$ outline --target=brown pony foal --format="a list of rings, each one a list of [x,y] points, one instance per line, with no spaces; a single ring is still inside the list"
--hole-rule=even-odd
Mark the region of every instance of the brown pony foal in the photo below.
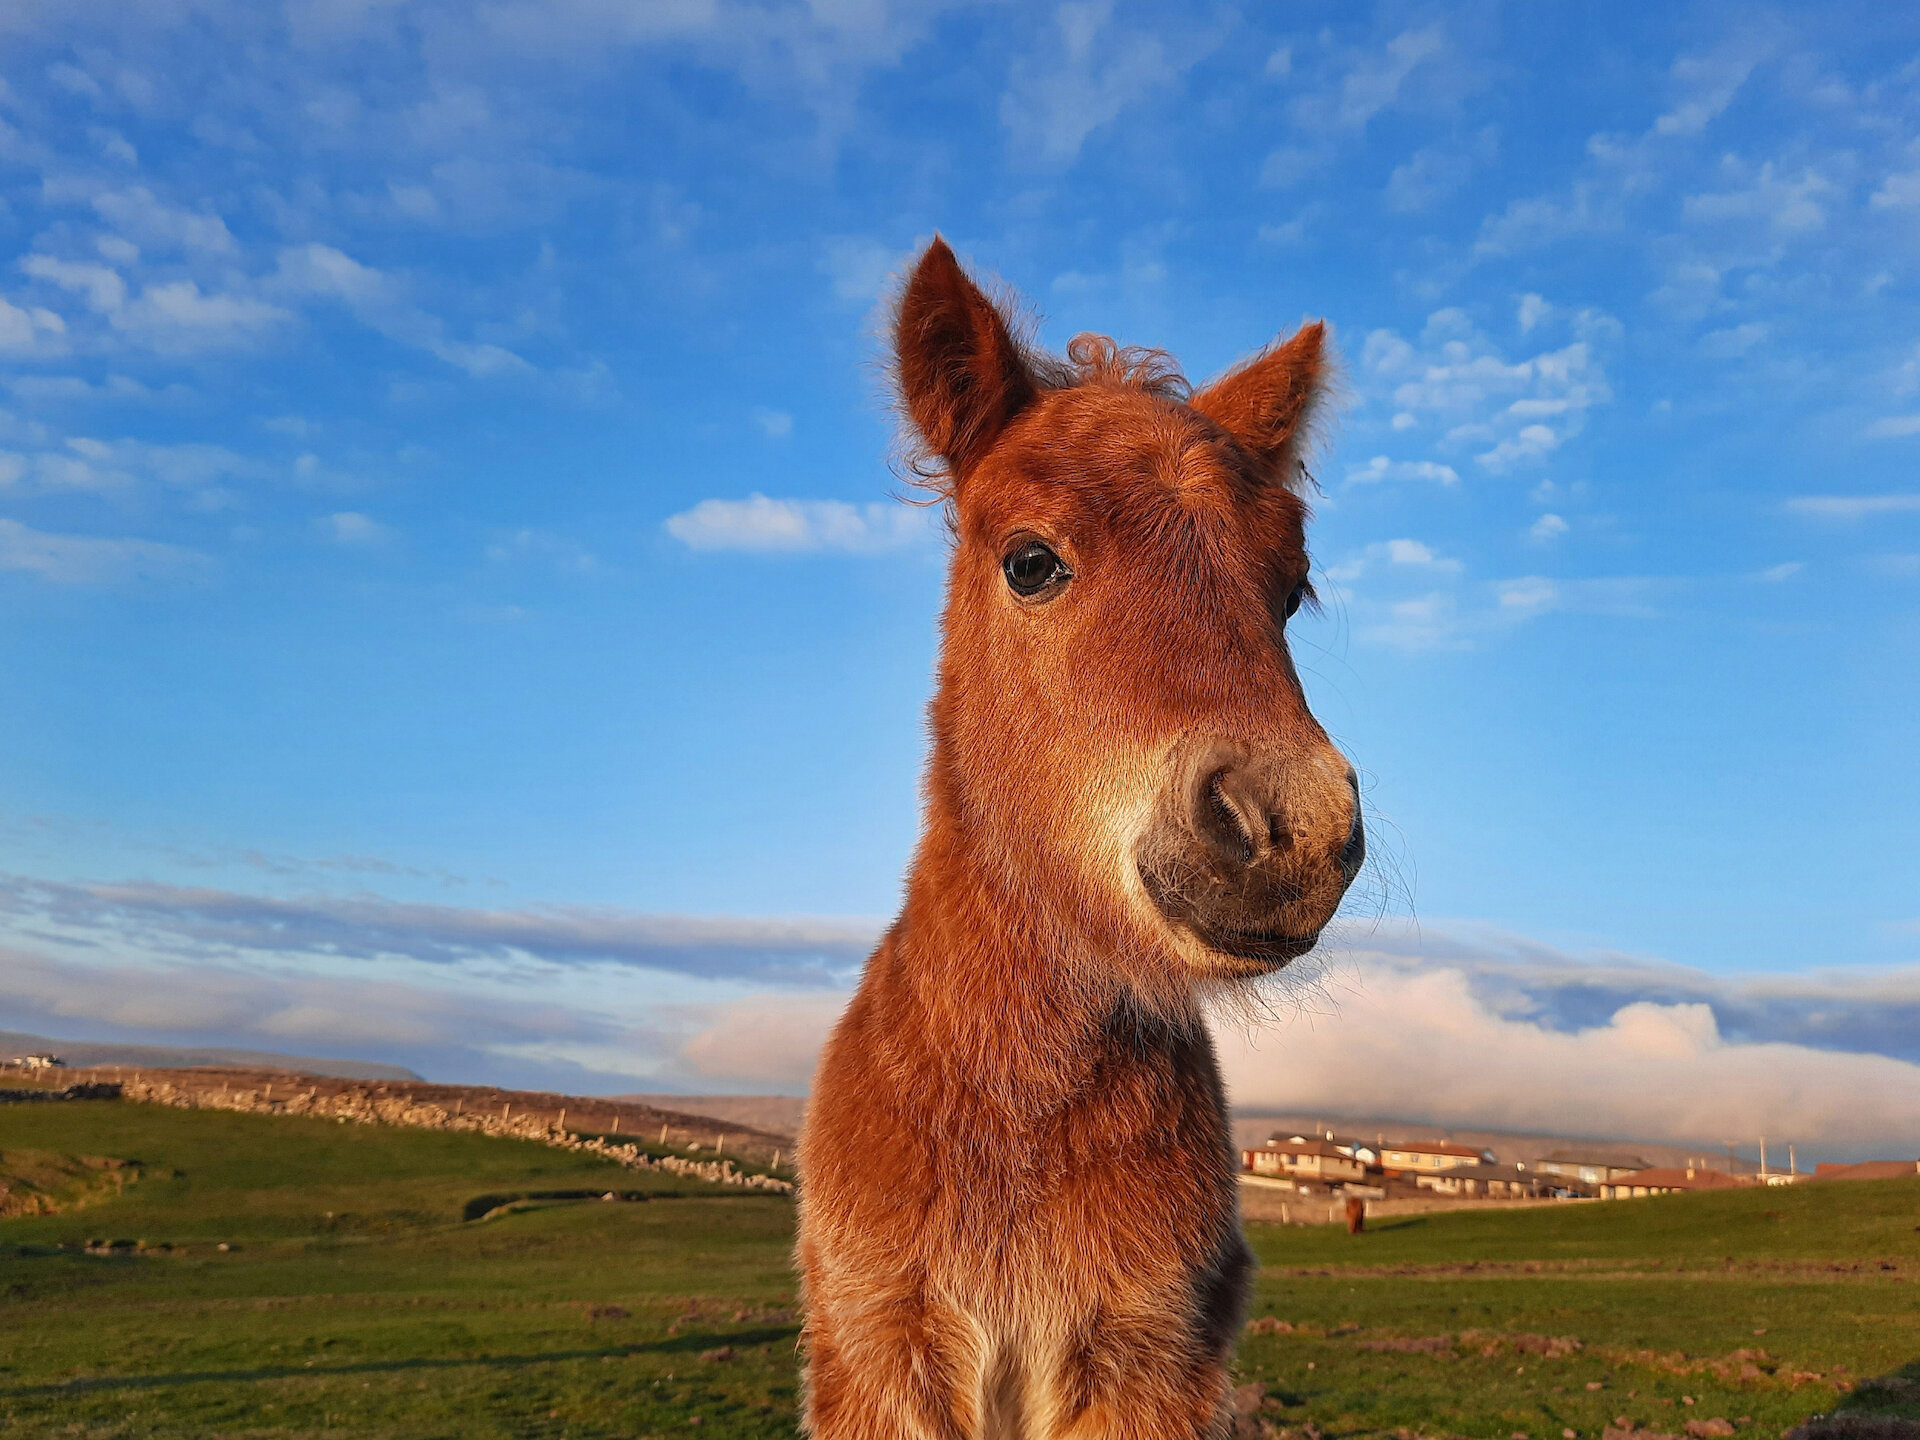
[[[1219,1436],[1229,1421],[1227,1363],[1241,1323],[1249,1269],[1217,1063],[1198,1003],[1206,990],[1269,973],[1312,948],[1361,863],[1364,844],[1352,769],[1308,711],[1284,631],[1309,588],[1299,450],[1323,380],[1323,326],[1314,324],[1191,396],[1163,358],[1080,336],[1063,363],[1032,355],[937,238],[917,263],[897,309],[897,377],[907,416],[942,472],[956,520],[921,838],[901,915],[880,944],[820,1063],[801,1147],[800,1263],[806,1304],[806,1424],[817,1439]]]

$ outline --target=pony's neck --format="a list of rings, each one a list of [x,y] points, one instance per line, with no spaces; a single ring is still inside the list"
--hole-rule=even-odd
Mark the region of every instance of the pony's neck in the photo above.
[[[1087,940],[1046,910],[1044,884],[1020,885],[982,842],[941,777],[937,754],[925,829],[908,882],[906,903],[887,948],[888,986],[904,1004],[911,1033],[901,1038],[946,1085],[992,1104],[1014,1122],[1038,1118],[1071,1101],[1092,1079],[1106,1053],[1113,1017],[1126,1004],[1127,988],[1111,965],[1086,952]]]

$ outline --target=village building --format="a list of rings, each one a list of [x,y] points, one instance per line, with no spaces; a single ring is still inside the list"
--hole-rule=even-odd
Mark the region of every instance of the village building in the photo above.
[[[1255,1174],[1328,1184],[1345,1184],[1363,1181],[1367,1173],[1367,1163],[1326,1140],[1306,1139],[1275,1139],[1260,1147],[1242,1151],[1243,1169]]]
[[[1498,1161],[1494,1152],[1440,1140],[1436,1141],[1415,1141],[1383,1146],[1380,1153],[1380,1163],[1388,1173],[1431,1173],[1476,1165],[1497,1165]]]
[[[1440,1195],[1500,1199],[1537,1198],[1551,1193],[1554,1182],[1523,1166],[1480,1163],[1453,1167],[1435,1172],[1417,1174],[1414,1178],[1417,1187]]]
[[[1610,1159],[1579,1151],[1559,1150],[1534,1160],[1531,1167],[1547,1175],[1580,1182],[1586,1185],[1597,1185],[1610,1182],[1620,1177],[1650,1168],[1645,1160],[1635,1157],[1623,1159]]]
[[[1374,1143],[1355,1138],[1341,1136],[1331,1129],[1310,1134],[1304,1133],[1284,1134],[1276,1131],[1269,1137],[1270,1143],[1279,1144],[1284,1142],[1296,1145],[1312,1141],[1323,1141],[1342,1153],[1353,1156],[1369,1167],[1379,1166],[1380,1162],[1380,1147]]]
[[[1647,1169],[1620,1176],[1598,1187],[1601,1199],[1639,1198],[1663,1194],[1743,1188],[1753,1183],[1751,1179],[1736,1177],[1725,1172],[1693,1167],[1683,1169],[1673,1167]]]
[[[1820,1163],[1811,1178],[1815,1180],[1858,1179],[1886,1179],[1911,1177],[1920,1172],[1920,1161],[1868,1161],[1852,1164]]]

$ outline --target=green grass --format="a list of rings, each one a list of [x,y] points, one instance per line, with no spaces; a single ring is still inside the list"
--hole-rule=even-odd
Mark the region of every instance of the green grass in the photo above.
[[[0,1220],[0,1437],[587,1437],[792,1435],[796,1384],[788,1201],[620,1167],[533,1144],[477,1136],[97,1102],[0,1108],[0,1172],[18,1152],[137,1160],[139,1179],[60,1214]],[[1261,1421],[1294,1437],[1416,1434],[1594,1440],[1616,1416],[1674,1434],[1688,1421],[1723,1417],[1767,1440],[1810,1414],[1839,1406],[1920,1415],[1920,1181],[1900,1180],[1546,1209],[1412,1216],[1354,1238],[1332,1228],[1250,1227],[1263,1263],[1254,1311],[1287,1326],[1259,1325],[1242,1346],[1242,1378],[1265,1384]],[[85,1254],[88,1240],[146,1241],[140,1251]],[[631,1198],[614,1203],[551,1198],[610,1190]],[[1875,1376],[1911,1383],[1855,1389]]]

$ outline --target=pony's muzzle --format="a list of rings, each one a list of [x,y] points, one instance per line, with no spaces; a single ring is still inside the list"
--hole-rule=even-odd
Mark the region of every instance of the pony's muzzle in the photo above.
[[[1136,862],[1144,887],[1165,920],[1199,939],[1209,950],[1270,970],[1311,949],[1365,859],[1365,835],[1356,777],[1344,758],[1324,739],[1304,753],[1275,754],[1237,745],[1194,745],[1178,758]]]

